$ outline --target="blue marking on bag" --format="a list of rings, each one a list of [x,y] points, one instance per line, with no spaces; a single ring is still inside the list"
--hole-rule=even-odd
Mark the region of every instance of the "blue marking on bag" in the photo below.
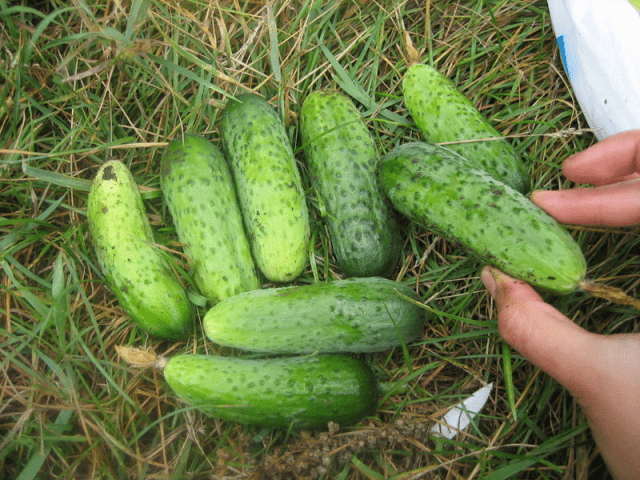
[[[566,55],[564,39],[564,35],[561,35],[557,37],[557,41],[559,46],[561,57],[565,70],[566,71],[568,71],[568,68],[566,60]]]

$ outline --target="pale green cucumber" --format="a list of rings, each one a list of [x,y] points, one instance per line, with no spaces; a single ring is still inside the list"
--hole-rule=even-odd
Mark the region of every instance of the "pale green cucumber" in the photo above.
[[[336,91],[314,91],[305,99],[300,115],[300,128],[304,152],[311,177],[319,202],[326,211],[325,220],[335,255],[339,265],[347,276],[363,277],[370,276],[389,276],[398,263],[402,242],[394,213],[380,188],[376,173],[376,168],[379,157],[374,141],[359,111],[348,98]]]
[[[182,284],[171,269],[154,240],[139,189],[128,168],[121,161],[111,160],[102,165],[93,181],[89,195],[87,212],[89,229],[100,266],[113,292],[132,320],[151,335],[169,339],[184,339],[190,334],[193,324],[192,309]]]
[[[188,404],[214,418],[241,423],[283,428],[325,428],[330,421],[342,425],[352,424],[375,412],[378,395],[378,383],[372,371],[364,361],[346,355],[318,355],[302,357],[285,357],[266,359],[247,359],[206,355],[185,355],[170,357],[164,368],[165,378],[176,394]]]
[[[485,170],[492,176],[522,193],[527,193],[530,188],[530,183],[524,163],[515,149],[488,121],[469,99],[463,95],[447,77],[431,66],[419,63],[409,66],[402,81],[404,102],[414,121],[429,143],[460,142],[446,145],[450,149],[462,155],[475,165]],[[467,142],[468,140],[489,139],[493,140]]]
[[[308,211],[300,174],[289,139],[282,121],[266,100],[254,94],[244,94],[228,101],[223,113],[221,125],[222,139],[234,178],[247,235],[256,264],[268,279],[277,282],[288,282],[299,276],[308,261],[309,254],[310,228]]]
[[[416,222],[453,241],[457,241],[472,251],[483,261],[501,269],[506,273],[548,291],[565,294],[576,290],[585,277],[586,262],[579,246],[567,230],[525,196],[479,169],[458,154],[446,148],[420,142],[399,145],[382,158],[379,169],[382,185],[396,209]]]
[[[417,296],[409,287],[387,279],[376,277],[346,279],[301,286],[275,288],[243,293],[219,303],[208,311],[203,320],[204,329],[207,336],[216,343],[249,351],[283,354],[334,353],[339,352],[376,352],[403,345],[415,340],[424,329],[424,311]]]
[[[201,293],[214,304],[221,300],[245,291],[261,288],[244,229],[232,177],[227,162],[218,148],[208,140],[198,135],[189,134],[171,141],[164,153],[161,163],[161,187],[180,241],[192,264],[192,276]]]

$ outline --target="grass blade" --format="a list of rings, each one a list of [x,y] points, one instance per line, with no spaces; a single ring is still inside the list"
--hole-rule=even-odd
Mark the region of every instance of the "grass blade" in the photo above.
[[[282,72],[280,64],[280,60],[278,36],[278,31],[271,4],[268,2],[266,6],[267,12],[267,19],[270,41],[269,55],[272,72],[278,84],[282,83]]]
[[[517,411],[515,399],[515,392],[513,380],[513,374],[511,352],[511,348],[506,342],[502,342],[502,355],[504,375],[505,388],[507,396],[507,400],[512,416],[513,421],[517,421]]]
[[[54,172],[53,172],[30,166],[23,161],[22,166],[23,172],[28,176],[41,180],[48,183],[70,189],[76,189],[82,191],[90,191],[92,181],[88,180],[74,178]]]

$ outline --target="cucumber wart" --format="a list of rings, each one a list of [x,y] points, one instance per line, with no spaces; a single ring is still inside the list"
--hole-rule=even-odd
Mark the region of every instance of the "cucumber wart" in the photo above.
[[[162,338],[180,340],[189,336],[193,324],[192,309],[186,293],[180,281],[173,272],[159,248],[155,246],[152,230],[147,217],[139,189],[126,165],[119,161],[112,159],[101,166],[92,184],[88,200],[88,223],[99,263],[108,283],[124,309],[134,322],[150,334]]]

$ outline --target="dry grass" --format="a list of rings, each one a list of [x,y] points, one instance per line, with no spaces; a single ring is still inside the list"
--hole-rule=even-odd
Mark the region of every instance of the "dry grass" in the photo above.
[[[265,95],[283,116],[294,145],[299,146],[296,115],[307,92],[323,86],[339,87],[358,103],[382,152],[419,135],[403,105],[399,85],[407,53],[405,31],[424,60],[447,74],[523,155],[536,188],[556,188],[566,185],[559,168],[564,157],[593,143],[592,135],[570,133],[587,126],[573,98],[562,69],[545,1],[292,1],[211,0],[172,2],[165,0],[0,2],[0,229],[0,342],[0,470],[6,478],[162,478],[265,479],[269,478],[384,479],[585,479],[596,454],[581,411],[558,384],[504,347],[497,333],[493,306],[478,278],[479,264],[459,248],[405,221],[404,256],[393,277],[413,286],[434,313],[423,338],[410,346],[407,359],[398,351],[366,356],[380,378],[394,388],[381,399],[377,414],[352,428],[299,433],[240,426],[206,418],[177,400],[157,371],[129,369],[116,355],[115,345],[147,347],[168,355],[181,352],[231,353],[198,336],[176,345],[151,339],[132,326],[101,278],[87,232],[85,209],[90,181],[100,164],[114,156],[128,163],[140,185],[159,244],[178,250],[176,235],[159,192],[158,163],[165,142],[184,132],[199,132],[217,142],[220,110],[227,96],[251,89]],[[630,291],[638,291],[638,231],[573,228],[590,264],[589,275]],[[639,330],[636,312],[577,293],[548,299],[585,328],[606,333]],[[488,381],[496,386],[478,423],[454,441],[437,440],[425,434],[435,417]],[[340,277],[311,189],[307,190],[316,245],[314,261],[300,281]]]

